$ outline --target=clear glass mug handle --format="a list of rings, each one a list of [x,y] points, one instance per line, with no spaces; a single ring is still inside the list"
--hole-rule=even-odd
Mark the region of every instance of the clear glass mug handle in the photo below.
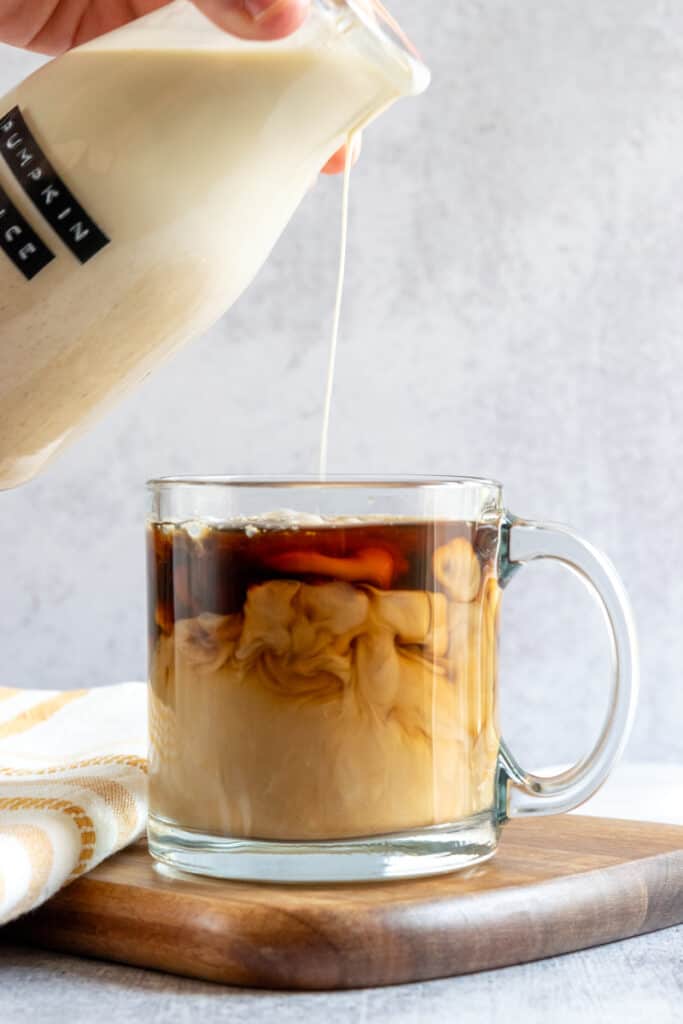
[[[613,669],[611,694],[607,715],[599,737],[592,751],[570,769],[550,777],[539,776],[522,769],[503,741],[500,750],[498,805],[501,819],[523,816],[562,813],[580,805],[600,787],[621,755],[632,726],[637,699],[639,670],[636,631],[629,600],[619,576],[608,558],[567,528],[558,525],[530,522],[509,515],[503,523],[499,578],[504,585],[524,564],[539,559],[551,559],[561,563],[580,576],[603,609],[611,641]]]

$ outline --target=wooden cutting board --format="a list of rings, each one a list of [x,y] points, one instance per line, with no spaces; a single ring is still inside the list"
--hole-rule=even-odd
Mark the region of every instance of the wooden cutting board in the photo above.
[[[501,847],[495,859],[464,872],[429,879],[377,884],[293,887],[221,882],[187,876],[168,877],[156,868],[141,842],[104,863],[6,931],[7,937],[49,948],[230,984],[268,988],[335,989],[380,985],[444,977],[529,961],[637,935],[683,922],[683,827],[569,816],[511,822],[504,831]]]

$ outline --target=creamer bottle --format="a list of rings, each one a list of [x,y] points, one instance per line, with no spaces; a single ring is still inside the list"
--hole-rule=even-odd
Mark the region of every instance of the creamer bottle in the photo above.
[[[233,303],[256,274],[320,168],[353,131],[365,125],[401,95],[416,94],[427,86],[429,74],[377,0],[316,0],[304,26],[290,38],[272,43],[243,41],[223,33],[186,0],[176,2],[78,48],[42,67],[0,102],[0,489],[28,481],[89,419],[191,337],[205,330]]]

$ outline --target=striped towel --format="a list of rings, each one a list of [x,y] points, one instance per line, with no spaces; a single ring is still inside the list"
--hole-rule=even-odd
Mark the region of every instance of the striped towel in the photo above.
[[[87,691],[32,691],[0,688],[0,925],[39,905],[66,884],[140,836],[146,822],[146,693],[143,684],[133,683]]]

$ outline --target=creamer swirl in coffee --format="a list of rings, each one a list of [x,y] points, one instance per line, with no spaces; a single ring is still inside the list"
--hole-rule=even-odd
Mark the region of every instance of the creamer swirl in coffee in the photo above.
[[[157,819],[210,835],[275,840],[310,840],[368,836],[454,822],[489,808],[493,801],[499,740],[496,707],[496,637],[500,591],[496,575],[496,531],[469,522],[392,520],[368,516],[352,520],[287,517],[283,514],[231,523],[151,523],[149,530],[150,613],[150,812]]]

